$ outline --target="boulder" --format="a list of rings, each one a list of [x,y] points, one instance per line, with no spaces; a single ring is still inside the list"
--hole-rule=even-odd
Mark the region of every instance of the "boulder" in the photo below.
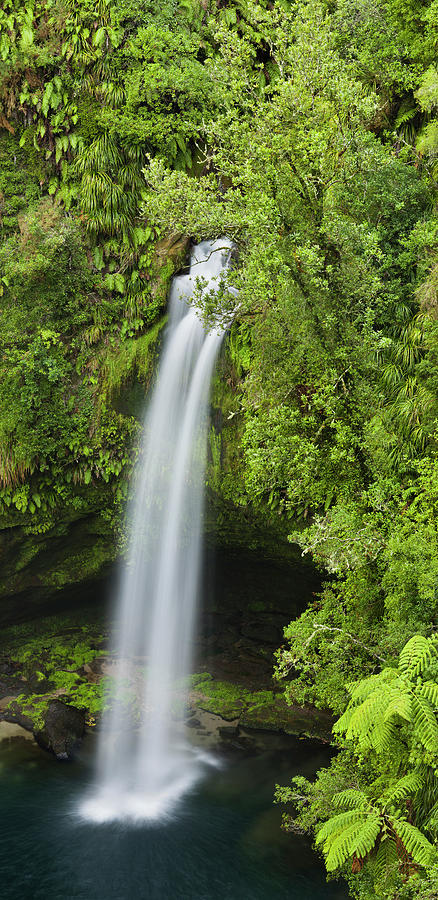
[[[35,733],[35,737],[39,745],[46,750],[51,752],[60,760],[70,759],[75,748],[83,736],[85,729],[85,712],[74,707],[65,704],[59,700],[55,699],[50,701],[46,714],[43,728]]]

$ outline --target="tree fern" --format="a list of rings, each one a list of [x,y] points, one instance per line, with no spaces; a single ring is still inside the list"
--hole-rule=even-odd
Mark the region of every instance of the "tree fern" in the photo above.
[[[398,669],[387,667],[380,672],[350,686],[351,701],[333,729],[336,734],[345,736],[346,742],[366,755],[372,751],[376,760],[391,759],[391,773],[397,770],[402,774],[382,791],[380,778],[366,790],[348,788],[332,796],[332,808],[335,813],[318,831],[317,842],[325,854],[327,870],[334,871],[352,859],[353,871],[358,871],[367,860],[373,859],[376,879],[394,877],[398,868],[403,874],[412,866],[428,866],[434,854],[434,847],[417,824],[433,835],[438,828],[438,789],[434,772],[438,759],[438,724],[436,714],[438,703],[438,684],[431,678],[423,682],[422,676],[430,672],[437,658],[436,639],[414,634],[401,653]],[[406,819],[407,811],[417,825]]]
[[[334,727],[334,734],[344,734],[345,738],[363,751],[372,749],[381,754],[395,750],[400,741],[400,724],[411,726],[413,736],[429,754],[438,754],[438,725],[436,714],[438,703],[438,684],[430,679],[422,683],[421,674],[427,672],[437,655],[435,639],[415,634],[401,651],[399,670],[387,667],[379,674],[363,680],[350,688],[351,700],[346,710]]]

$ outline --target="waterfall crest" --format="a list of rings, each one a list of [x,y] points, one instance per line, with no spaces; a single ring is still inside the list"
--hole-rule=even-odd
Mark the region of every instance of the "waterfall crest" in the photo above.
[[[188,305],[199,276],[204,290],[216,291],[231,256],[231,241],[223,240],[201,242],[192,252],[189,274],[174,277],[169,298],[169,321],[157,378],[145,416],[142,445],[136,472],[128,518],[129,554],[121,579],[117,604],[114,680],[109,710],[105,714],[99,742],[97,782],[94,793],[83,805],[83,813],[96,821],[151,819],[164,816],[198,776],[200,763],[184,737],[181,712],[175,709],[176,697],[184,698],[184,682],[191,670],[191,645],[195,623],[200,566],[208,402],[211,377],[223,335],[221,326],[206,332],[194,304]]]

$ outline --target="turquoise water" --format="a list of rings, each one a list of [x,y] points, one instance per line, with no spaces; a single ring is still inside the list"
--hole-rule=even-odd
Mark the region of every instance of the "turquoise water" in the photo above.
[[[315,745],[296,741],[279,748],[276,744],[252,757],[235,754],[218,769],[209,769],[203,782],[183,802],[171,820],[158,826],[124,827],[120,825],[97,826],[81,822],[76,813],[77,802],[82,798],[93,775],[87,757],[93,755],[92,739],[85,743],[82,758],[71,764],[57,763],[26,741],[13,741],[0,747],[0,863],[2,900],[187,900],[343,900],[347,896],[340,884],[327,884],[319,861],[303,838],[283,833],[280,828],[281,810],[271,804],[274,781],[286,782],[292,768],[307,771],[325,762]]]

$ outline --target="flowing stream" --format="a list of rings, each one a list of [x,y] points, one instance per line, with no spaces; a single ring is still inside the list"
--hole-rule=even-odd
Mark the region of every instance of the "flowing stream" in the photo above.
[[[203,242],[193,249],[189,273],[174,278],[169,299],[169,321],[156,384],[145,415],[142,444],[128,517],[129,555],[119,589],[115,650],[116,662],[110,709],[104,718],[98,755],[97,784],[93,795],[84,802],[83,813],[96,821],[153,819],[165,816],[198,776],[202,761],[183,737],[182,709],[191,667],[191,647],[196,615],[200,562],[209,390],[212,373],[223,336],[222,326],[205,331],[195,304],[188,303],[195,289],[216,292],[232,255],[230,241]]]

